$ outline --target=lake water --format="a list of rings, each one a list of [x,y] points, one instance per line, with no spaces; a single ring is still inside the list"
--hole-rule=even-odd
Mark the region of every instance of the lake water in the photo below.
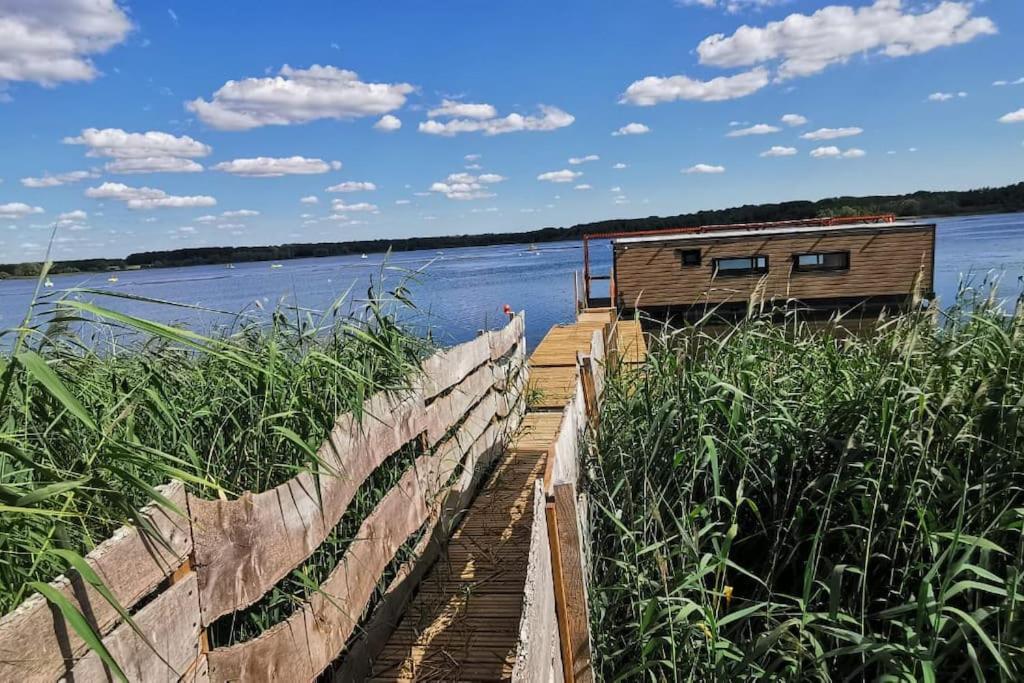
[[[265,262],[237,264],[232,270],[220,265],[118,272],[116,284],[107,282],[108,274],[78,274],[53,276],[54,292],[84,286],[128,295],[167,300],[227,312],[248,311],[257,316],[281,303],[322,310],[350,288],[352,298],[364,297],[371,278],[385,277],[385,286],[395,286],[402,278],[402,270],[423,270],[410,285],[417,308],[416,323],[431,326],[438,341],[447,344],[470,340],[479,329],[501,325],[503,304],[526,312],[527,338],[532,348],[553,324],[572,321],[573,315],[573,272],[582,268],[582,250],[579,242],[542,244],[536,252],[519,245],[396,253],[385,262],[383,254],[283,261],[278,269]],[[1002,296],[1015,297],[1021,290],[1021,277],[1024,273],[1024,213],[938,219],[935,290],[943,302],[953,299],[962,276],[973,273],[976,282],[990,273],[1003,273]],[[103,297],[102,305],[128,313],[164,322],[185,323],[205,333],[228,318],[208,311],[177,308]],[[18,326],[31,302],[35,280],[0,280],[0,329]],[[606,273],[610,267],[610,249],[598,242],[590,249],[594,273]]]

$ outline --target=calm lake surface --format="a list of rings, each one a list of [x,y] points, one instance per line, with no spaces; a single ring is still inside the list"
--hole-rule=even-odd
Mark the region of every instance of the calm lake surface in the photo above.
[[[412,320],[418,325],[429,325],[440,343],[458,343],[472,338],[478,330],[502,325],[504,304],[526,311],[527,339],[532,349],[552,325],[573,320],[573,272],[582,268],[582,250],[578,241],[540,245],[536,252],[519,245],[395,253],[385,263],[383,254],[283,261],[280,268],[271,268],[268,262],[238,264],[231,270],[222,265],[118,272],[116,283],[107,282],[107,274],[80,274],[53,276],[52,296],[76,287],[100,289],[114,293],[158,299],[234,313],[244,311],[257,317],[283,303],[321,311],[351,288],[350,299],[364,298],[371,278],[377,282],[383,271],[385,288],[400,283],[404,270],[423,270],[409,287],[419,310]],[[1001,295],[1009,299],[1019,294],[1024,273],[1024,213],[938,219],[935,284],[937,293],[943,302],[952,301],[961,278],[971,275],[977,284],[989,275],[1002,273]],[[204,333],[230,322],[231,316],[205,311],[163,306],[100,296],[100,305],[162,322],[185,323]],[[0,280],[0,330],[18,325],[31,302],[36,283],[32,280]],[[591,254],[594,271],[604,273],[610,269],[610,250],[604,244],[595,244]],[[71,294],[86,299],[97,299],[93,294]]]

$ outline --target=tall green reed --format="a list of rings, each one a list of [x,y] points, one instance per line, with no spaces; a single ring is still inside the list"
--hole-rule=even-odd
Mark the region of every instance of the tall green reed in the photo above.
[[[588,460],[593,566],[590,589],[597,670],[607,680],[954,680],[1014,680],[1024,675],[1021,569],[1024,555],[1024,315],[1005,315],[992,298],[974,297],[944,314],[933,308],[853,330],[842,318],[814,328],[791,313],[782,321],[757,313],[736,324],[666,329],[654,339],[646,365],[613,377],[608,386],[599,433]]]

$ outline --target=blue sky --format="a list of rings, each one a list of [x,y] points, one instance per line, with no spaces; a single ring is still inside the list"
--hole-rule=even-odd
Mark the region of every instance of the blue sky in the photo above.
[[[135,251],[209,245],[281,243],[521,230],[617,217],[642,217],[770,201],[1006,184],[1021,181],[1024,158],[1024,6],[1019,0],[920,2],[916,0],[665,0],[548,2],[151,2],[117,3],[112,0],[0,0],[0,263],[41,259],[52,224],[59,225],[54,257],[122,256]]]

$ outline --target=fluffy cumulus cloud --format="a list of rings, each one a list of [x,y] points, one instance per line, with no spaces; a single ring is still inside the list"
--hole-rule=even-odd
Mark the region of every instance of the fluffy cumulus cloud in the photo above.
[[[85,222],[89,215],[82,209],[60,213],[57,218],[56,225],[61,228],[65,228],[69,230],[76,231],[87,229]]]
[[[797,127],[807,124],[808,120],[805,116],[797,114],[790,113],[784,115],[780,118],[781,122],[790,127]]]
[[[631,122],[612,132],[612,136],[640,135],[649,133],[652,130],[644,124],[636,122]]]
[[[574,171],[567,169],[561,169],[563,170],[545,172],[538,175],[536,180],[557,183],[567,183],[572,182],[584,174],[580,172]]]
[[[826,140],[856,136],[863,133],[863,129],[858,127],[845,127],[841,128],[823,128],[803,134],[800,137],[807,140]]]
[[[837,146],[821,146],[810,151],[810,156],[817,158],[858,158],[863,157],[867,154],[863,149],[851,148],[845,151],[840,150]]]
[[[696,48],[701,64],[725,68],[738,68],[777,63],[777,77],[782,80],[819,73],[831,65],[845,62],[856,55],[878,53],[895,58],[927,52],[942,47],[965,43],[984,35],[997,33],[996,27],[990,18],[973,15],[973,2],[945,0],[921,11],[905,8],[903,0],[876,0],[873,4],[860,7],[837,5],[825,7],[809,15],[795,13],[780,21],[770,22],[762,27],[742,26],[731,35],[717,34],[705,38]]]
[[[83,180],[97,177],[99,174],[93,171],[75,171],[59,174],[45,174],[40,177],[26,177],[21,179],[21,184],[26,187],[33,188],[42,188],[55,187],[77,182]]]
[[[341,162],[335,161],[328,162],[318,158],[307,158],[300,156],[277,158],[266,157],[242,158],[216,164],[213,169],[244,177],[278,177],[288,175],[305,175],[326,173],[331,170],[337,170],[341,168]]]
[[[740,129],[736,129],[727,133],[727,137],[741,137],[755,135],[762,135],[776,133],[781,130],[779,127],[763,123]]]
[[[968,95],[964,90],[956,93],[936,92],[929,95],[927,99],[934,102],[944,102],[952,100],[956,98],[966,98]]]
[[[49,87],[67,81],[89,81],[97,76],[98,72],[90,57],[105,52],[123,41],[132,28],[129,18],[114,0],[1,0],[0,5],[0,81],[33,81]]]
[[[797,154],[797,150],[795,147],[781,146],[776,145],[765,151],[760,154],[761,157],[779,157],[792,156]]]
[[[487,186],[502,182],[507,179],[503,176],[492,173],[477,175],[461,172],[449,174],[444,181],[434,182],[430,188],[430,192],[442,194],[449,199],[458,200],[470,200],[490,198],[496,196]]]
[[[379,119],[374,125],[374,129],[384,132],[393,132],[399,130],[403,124],[398,117],[390,114],[386,114]]]
[[[117,174],[163,173],[189,173],[203,171],[203,166],[192,159],[208,156],[212,152],[211,147],[188,136],[177,136],[162,131],[130,132],[116,128],[99,129],[90,128],[82,130],[80,135],[63,139],[64,144],[81,145],[88,147],[87,156],[112,158],[105,166],[106,171]]]
[[[704,163],[700,163],[683,170],[682,172],[688,174],[720,174],[725,172],[725,167],[720,165],[713,165]]]
[[[621,98],[620,102],[634,105],[647,106],[679,100],[704,101],[720,101],[733,99],[752,94],[768,85],[770,78],[768,70],[763,68],[756,68],[751,70],[730,76],[720,76],[707,81],[693,79],[684,75],[676,75],[667,77],[649,76],[630,84]]]
[[[465,118],[482,120],[493,119],[498,116],[497,110],[493,105],[484,103],[468,103],[455,100],[443,99],[441,105],[428,111],[428,118]]]
[[[204,195],[186,196],[180,196],[170,195],[163,190],[146,187],[131,187],[121,183],[106,182],[97,187],[88,188],[84,194],[88,197],[99,199],[111,199],[123,202],[129,209],[178,208],[204,207],[216,205],[216,201],[213,197]]]
[[[307,69],[298,69],[284,65],[276,76],[230,80],[218,89],[209,100],[198,98],[187,103],[186,107],[208,125],[221,130],[246,130],[263,126],[300,124],[320,119],[350,119],[387,114],[402,107],[415,87],[406,83],[370,83],[361,81],[357,73],[336,67],[315,65]]]
[[[246,209],[241,209],[237,210],[229,210],[222,212],[221,216],[228,218],[251,217],[260,215],[260,212],[256,210]]]
[[[43,213],[44,211],[41,207],[33,206],[19,202],[12,202],[10,203],[0,204],[0,218],[9,219],[18,219],[29,215]]]
[[[378,207],[374,204],[363,202],[349,204],[341,199],[334,199],[331,208],[335,214],[356,213],[366,212],[367,213],[374,213],[378,212]]]
[[[1008,113],[997,119],[1001,123],[1019,123],[1024,122],[1024,107],[1013,112]]]
[[[348,193],[366,191],[373,191],[377,189],[376,185],[372,182],[364,181],[346,181],[326,188],[326,192]]]
[[[300,202],[304,204],[315,204],[319,203],[319,198],[314,195],[308,195],[310,196],[305,196],[300,199]]]
[[[444,101],[452,106],[447,108],[443,105],[428,112],[430,119],[419,124],[418,129],[422,133],[449,137],[464,133],[478,132],[489,136],[526,131],[537,131],[544,132],[556,130],[571,125],[575,120],[574,116],[556,107],[545,105],[539,105],[539,115],[525,115],[514,113],[499,118],[496,111],[491,105],[481,104],[472,104]],[[460,108],[473,107],[468,113],[456,114]],[[485,107],[494,114],[488,117],[483,117]],[[447,119],[442,121],[437,118]]]
[[[600,159],[599,155],[593,154],[580,157],[573,157],[568,159],[568,163],[571,165],[578,165],[594,161],[598,161]]]
[[[616,170],[622,170],[628,168],[628,165],[624,163],[620,162],[613,165],[612,168]]]

